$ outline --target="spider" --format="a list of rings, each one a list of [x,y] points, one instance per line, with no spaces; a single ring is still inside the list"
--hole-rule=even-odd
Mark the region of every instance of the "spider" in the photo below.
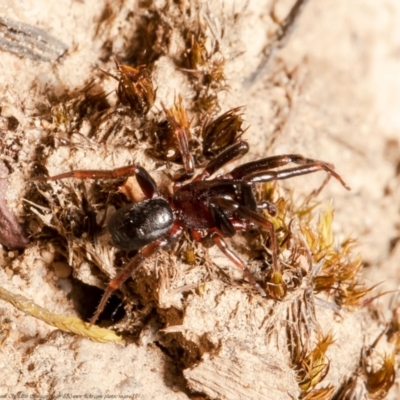
[[[163,247],[179,238],[185,230],[189,230],[193,239],[202,242],[207,241],[216,245],[236,266],[242,270],[245,277],[264,295],[266,294],[258,284],[243,260],[229,248],[224,238],[229,238],[251,226],[257,225],[269,231],[272,257],[272,267],[278,271],[278,250],[274,227],[271,221],[258,211],[265,208],[271,216],[276,213],[275,207],[266,201],[258,205],[252,191],[254,183],[281,180],[322,170],[337,179],[345,188],[350,189],[334,170],[333,165],[296,154],[278,155],[243,164],[222,175],[212,177],[215,173],[232,160],[239,158],[248,152],[249,146],[245,141],[239,140],[215,156],[196,177],[190,170],[182,183],[182,176],[170,179],[174,182],[172,192],[167,194],[160,193],[154,180],[144,168],[138,165],[131,165],[111,170],[76,170],[45,178],[50,181],[68,178],[87,179],[114,179],[135,176],[137,181],[145,196],[143,201],[131,203],[119,209],[112,215],[107,223],[107,227],[115,246],[126,251],[138,250],[136,254],[116,276],[109,282],[97,309],[89,324],[94,325],[113,292],[121,286],[141,264],[146,258],[150,257]],[[294,167],[278,170],[273,169],[291,163],[298,164]],[[190,152],[185,155],[190,158]]]

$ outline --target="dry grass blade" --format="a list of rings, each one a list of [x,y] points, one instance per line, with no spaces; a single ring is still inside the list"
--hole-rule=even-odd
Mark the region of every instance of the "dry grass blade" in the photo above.
[[[122,339],[113,332],[113,331],[95,326],[90,327],[89,324],[75,317],[71,317],[54,314],[39,306],[23,296],[14,294],[1,287],[0,289],[0,298],[5,301],[9,302],[21,311],[65,332],[77,334],[97,342],[105,343],[110,342],[120,342]]]
[[[331,400],[333,394],[335,390],[335,387],[331,386],[330,386],[320,389],[315,389],[308,392],[305,396],[300,399],[302,400]]]

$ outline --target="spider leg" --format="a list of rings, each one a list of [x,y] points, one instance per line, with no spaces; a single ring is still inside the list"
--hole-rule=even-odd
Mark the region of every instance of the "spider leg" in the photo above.
[[[243,271],[243,274],[252,285],[259,291],[262,296],[266,296],[266,293],[256,281],[254,277],[244,261],[233,251],[231,250],[222,236],[218,231],[212,231],[208,236],[217,246],[222,253],[230,260],[234,263],[236,267]]]
[[[66,178],[87,179],[114,179],[135,176],[139,185],[141,188],[146,198],[152,198],[158,194],[156,183],[146,170],[142,167],[135,165],[130,165],[110,170],[74,170],[53,176],[42,178],[48,181],[53,181]]]
[[[200,231],[194,230],[191,231],[191,234],[194,240],[201,242],[211,240],[216,244],[220,251],[238,268],[242,271],[245,278],[259,291],[262,296],[266,296],[266,293],[256,281],[254,277],[244,261],[233,251],[229,247],[218,228],[213,228],[208,234],[204,236]]]
[[[242,179],[247,182],[255,183],[256,182],[266,182],[291,178],[296,176],[303,175],[323,170],[337,179],[346,189],[350,189],[340,176],[339,174],[334,171],[333,165],[317,160],[306,158],[304,156],[296,154],[288,154],[286,155],[282,155],[270,157],[244,164],[232,170],[228,175],[235,179]],[[289,164],[290,163],[295,163],[299,166],[280,171],[270,171],[272,169]]]
[[[253,193],[253,189],[251,185],[245,182],[240,181],[241,189],[241,199],[240,204],[249,209],[253,211],[257,211],[257,209],[266,209],[270,216],[274,216],[277,214],[277,210],[275,206],[270,202],[265,200],[257,203]]]
[[[239,140],[239,141],[231,145],[221,152],[214,158],[209,162],[205,168],[194,180],[196,181],[200,180],[204,180],[215,173],[225,165],[233,160],[242,156],[247,153],[249,149],[249,145],[245,141]]]
[[[145,259],[151,256],[160,249],[182,234],[183,229],[179,223],[175,223],[167,235],[141,248],[134,257],[125,267],[122,271],[121,271],[109,282],[97,309],[90,321],[90,326],[94,325],[98,319],[113,292],[121,286],[141,264]]]
[[[224,207],[225,203],[220,204],[220,200],[217,196],[210,199],[209,204],[212,216],[215,223],[215,228],[212,228],[204,238],[199,231],[192,231],[192,237],[198,241],[205,241],[212,240],[226,257],[234,263],[236,267],[242,270],[245,278],[259,291],[261,295],[266,296],[265,292],[257,282],[245,263],[236,253],[231,250],[224,239],[224,237],[230,237],[234,236],[237,230],[243,230],[246,224],[241,221],[229,218],[224,210],[229,207]],[[238,205],[236,202],[232,201],[232,203]],[[230,204],[231,201],[227,200]]]
[[[236,234],[236,230],[232,222],[226,214],[226,213],[218,204],[212,197],[209,203],[211,214],[218,232],[220,232],[226,237],[232,237]]]
[[[275,205],[268,201],[265,200],[257,204],[257,208],[267,210],[268,214],[272,216],[276,216],[277,214],[277,209],[275,206]]]
[[[277,244],[276,235],[273,223],[266,218],[254,211],[246,207],[242,206],[233,200],[226,198],[217,198],[215,201],[223,208],[235,213],[241,217],[262,227],[268,231],[270,236],[273,268],[275,272],[279,271],[279,266],[277,254],[278,254],[278,248]]]
[[[149,257],[153,254],[159,249],[167,244],[167,239],[160,239],[156,241],[145,246],[141,249],[138,252],[135,256],[125,267],[118,275],[109,282],[95,313],[90,321],[90,326],[94,325],[100,315],[104,309],[106,305],[108,300],[114,291],[120,287],[131,275],[135,269],[137,269],[144,260]]]
[[[246,175],[242,178],[247,182],[255,183],[260,182],[267,182],[286,179],[319,171],[324,170],[330,175],[334,177],[348,190],[350,190],[350,188],[336,172],[327,165],[317,162],[317,163],[302,165],[295,167],[279,171],[265,171],[254,172],[248,175]]]

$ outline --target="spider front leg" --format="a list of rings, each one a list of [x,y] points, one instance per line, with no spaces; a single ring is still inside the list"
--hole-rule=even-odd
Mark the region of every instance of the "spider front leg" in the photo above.
[[[333,165],[317,160],[306,158],[304,156],[296,154],[290,154],[286,155],[282,155],[265,158],[260,160],[244,164],[232,170],[228,175],[235,179],[241,179],[248,183],[267,182],[277,180],[282,180],[323,170],[335,178],[348,190],[350,190],[349,186],[345,183],[338,173],[333,169]],[[299,166],[279,171],[270,171],[272,169],[289,164],[290,163],[298,164]]]
[[[140,187],[146,198],[152,198],[158,194],[156,183],[146,170],[142,167],[135,165],[131,165],[122,167],[111,170],[74,170],[53,176],[42,178],[48,181],[53,181],[67,178],[86,179],[114,179],[135,176]]]
[[[215,173],[225,165],[234,160],[241,157],[249,151],[249,145],[244,141],[240,140],[233,144],[218,154],[215,158],[210,161],[202,172],[194,179],[195,181],[204,180]]]

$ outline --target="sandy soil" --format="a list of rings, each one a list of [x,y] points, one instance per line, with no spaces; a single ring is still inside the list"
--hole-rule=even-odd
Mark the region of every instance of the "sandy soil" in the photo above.
[[[230,0],[209,6],[200,2],[200,11],[207,15],[226,61],[225,74],[229,89],[220,92],[218,99],[222,111],[245,105],[244,118],[248,129],[244,136],[252,147],[244,162],[274,154],[297,153],[333,163],[351,189],[347,191],[333,178],[317,198],[323,205],[332,202],[335,210],[334,233],[338,242],[349,236],[357,238],[363,262],[363,275],[368,285],[380,284],[380,291],[398,290],[400,254],[399,230],[400,94],[400,5],[396,0],[309,1],[286,45],[277,51],[264,72],[253,79],[263,61],[263,52],[277,26],[270,15],[271,2]],[[294,371],[289,366],[280,336],[269,335],[268,330],[277,321],[268,319],[272,312],[279,313],[280,307],[253,297],[235,285],[230,288],[213,272],[194,269],[181,271],[174,255],[163,254],[147,262],[140,282],[150,286],[155,276],[165,275],[174,283],[159,288],[157,311],[168,324],[163,326],[157,318],[146,321],[140,334],[121,343],[99,343],[56,329],[2,301],[0,305],[1,359],[0,396],[86,396],[151,399],[219,398],[230,399],[298,399],[300,394]],[[71,134],[66,125],[56,128],[54,106],[62,101],[64,94],[80,90],[93,79],[107,93],[115,90],[116,81],[97,70],[114,71],[113,55],[134,60],[146,59],[145,46],[135,35],[141,31],[140,20],[150,21],[147,2],[68,1],[48,2],[7,0],[0,5],[0,16],[40,28],[66,45],[68,51],[58,60],[51,51],[49,62],[1,51],[0,66],[0,133],[1,159],[9,168],[7,201],[29,233],[39,226],[23,199],[31,193],[30,179],[37,163],[43,164],[51,175],[78,168],[112,168],[136,162],[153,171],[161,165],[145,156],[142,135],[135,125],[120,127],[106,141],[90,136],[90,126],[82,124]],[[77,309],[68,296],[74,286],[69,265],[80,259],[78,252],[71,258],[59,259],[55,248],[34,240],[24,252],[2,248],[0,256],[2,287],[15,294],[22,295],[55,314],[79,316]],[[321,306],[316,308],[318,323],[334,333],[335,343],[327,354],[331,362],[329,374],[323,383],[338,386],[357,369],[361,347],[372,343],[398,308],[397,294],[390,294],[373,302],[374,320],[366,310],[343,313],[340,318]],[[168,55],[158,42],[151,49],[157,54],[153,76],[157,90],[157,98],[150,114],[161,110],[161,102],[171,107],[177,93],[190,100],[194,91],[187,74],[177,68],[173,61],[182,44],[172,33]],[[296,199],[316,188],[323,180],[319,173],[289,181]],[[74,278],[95,286],[102,284],[89,267],[74,267]],[[240,272],[234,270],[213,248],[208,257],[239,280]],[[194,290],[188,296],[175,288],[195,284],[200,277],[212,279],[199,292]],[[174,14],[186,5],[177,3],[163,23],[150,27],[161,30],[173,23]],[[284,18],[292,2],[281,0],[273,8],[278,18]],[[170,354],[177,341],[185,350],[184,369],[178,361],[180,354]],[[51,191],[62,193],[74,187],[52,182]],[[99,256],[103,260],[112,260],[112,250],[103,250]],[[104,267],[107,275],[113,276],[115,270],[112,261]],[[397,381],[387,399],[397,399]],[[114,104],[117,98],[113,92],[108,100]],[[161,10],[165,1],[153,2]],[[192,15],[198,12],[193,2]]]

